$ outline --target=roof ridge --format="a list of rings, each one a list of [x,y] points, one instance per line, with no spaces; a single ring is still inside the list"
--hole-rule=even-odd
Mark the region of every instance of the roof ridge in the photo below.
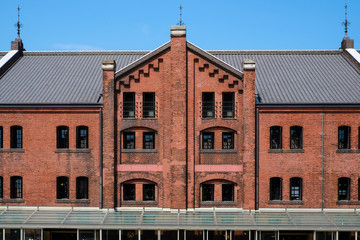
[[[120,50],[116,51],[114,50],[111,50],[107,51],[25,51],[22,53],[26,56],[37,55],[95,55],[110,54],[114,54],[125,55],[123,54],[131,55],[146,54],[150,52],[151,51],[143,50]]]
[[[288,55],[295,54],[338,54],[342,52],[342,50],[205,50],[208,52],[212,54],[254,54],[261,55],[280,54]]]

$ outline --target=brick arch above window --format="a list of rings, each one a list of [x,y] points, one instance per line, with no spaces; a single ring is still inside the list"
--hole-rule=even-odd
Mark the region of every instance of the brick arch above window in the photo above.
[[[208,131],[224,131],[233,132],[237,134],[237,131],[234,129],[229,127],[223,126],[210,126],[212,127],[207,127],[201,130],[200,129],[200,133]]]
[[[146,131],[158,133],[158,130],[157,130],[153,128],[148,127],[141,125],[137,126],[126,127],[120,130],[121,134],[122,132],[131,131]]]
[[[139,179],[146,181],[153,182],[157,184],[159,188],[162,188],[163,184],[162,178],[160,178],[154,174],[149,172],[143,172],[141,173],[130,173],[125,176],[119,178],[118,181],[121,184],[133,180],[141,180]]]

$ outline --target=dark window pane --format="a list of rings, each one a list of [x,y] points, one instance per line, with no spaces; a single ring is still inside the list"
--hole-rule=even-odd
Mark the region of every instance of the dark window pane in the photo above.
[[[224,92],[222,95],[222,117],[225,118],[234,118],[234,111],[234,93],[232,92]]]
[[[281,149],[282,147],[282,128],[279,126],[274,126],[270,128],[270,149]]]
[[[154,118],[155,116],[155,93],[151,92],[149,93],[143,93],[143,118]]]
[[[14,176],[10,178],[10,198],[22,198],[22,177],[16,176]]]
[[[202,184],[202,201],[214,201],[214,184]]]
[[[143,132],[143,149],[154,149],[155,147],[155,136],[154,132]]]
[[[270,200],[281,200],[282,198],[282,179],[280,178],[275,177],[270,179]]]
[[[69,148],[69,128],[66,126],[61,126],[57,127],[57,148]]]
[[[77,143],[77,148],[88,148],[88,127],[84,126],[80,126],[78,127],[77,128],[77,139],[76,137]]]
[[[338,181],[338,200],[350,200],[350,178],[339,178]]]
[[[88,199],[88,178],[86,177],[77,177],[76,182],[76,198],[79,199]]]
[[[135,149],[135,132],[124,132],[123,135],[123,139],[124,137],[123,142],[124,142],[123,144],[123,148],[126,149]]]
[[[234,133],[232,132],[223,132],[222,135],[222,148],[225,149],[234,149]]]
[[[215,96],[214,92],[203,92],[202,95],[202,117],[205,118],[214,118],[215,116],[215,105],[214,96]]]
[[[302,179],[300,178],[291,178],[290,181],[290,200],[301,200],[302,198]]]
[[[3,129],[0,125],[0,148],[3,148]]]
[[[222,201],[234,201],[234,184],[222,184]]]
[[[342,126],[338,128],[338,149],[350,149],[350,127],[346,126]]]
[[[3,198],[3,177],[0,177],[0,198]]]
[[[128,201],[135,201],[135,184],[123,184],[123,200]]]
[[[202,135],[202,148],[205,149],[214,149],[214,133],[212,132],[203,132]]]
[[[302,149],[302,127],[296,126],[294,126],[290,128],[290,148],[293,149]]]
[[[69,194],[68,181],[69,183],[68,177],[57,177],[57,199],[67,199],[69,198]]]
[[[155,201],[155,184],[143,184],[143,201]]]
[[[133,92],[124,92],[123,95],[123,117],[126,118],[134,118],[135,116],[135,93]]]
[[[11,148],[22,148],[22,127],[20,126],[13,126],[10,128]]]

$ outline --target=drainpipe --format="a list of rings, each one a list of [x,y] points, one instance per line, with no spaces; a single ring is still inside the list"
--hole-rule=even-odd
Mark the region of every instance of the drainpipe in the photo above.
[[[99,193],[99,208],[102,209],[103,207],[103,128],[102,130],[103,124],[102,107],[100,108],[99,117],[99,136],[100,140],[99,157],[99,164],[100,174]]]
[[[322,113],[322,173],[321,190],[321,210],[323,210],[324,206],[324,198],[323,194],[324,190],[324,113]]]
[[[259,208],[259,111],[258,107],[256,107],[255,122],[255,145],[255,210],[258,210]]]

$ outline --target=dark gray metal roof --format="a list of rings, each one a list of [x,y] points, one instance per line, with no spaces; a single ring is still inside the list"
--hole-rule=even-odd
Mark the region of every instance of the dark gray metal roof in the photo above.
[[[108,59],[115,59],[117,66],[117,70],[126,66],[147,53],[143,51],[135,52],[24,52],[24,56],[20,58],[0,80],[0,104],[96,104],[102,91],[102,70],[101,65],[103,60]]]
[[[341,103],[346,104],[360,103],[360,73],[344,56],[340,50],[332,51],[209,51],[209,52],[235,68],[241,69],[241,64],[244,59],[255,59],[256,63],[256,90],[261,99],[261,103],[276,104],[337,104]]]

